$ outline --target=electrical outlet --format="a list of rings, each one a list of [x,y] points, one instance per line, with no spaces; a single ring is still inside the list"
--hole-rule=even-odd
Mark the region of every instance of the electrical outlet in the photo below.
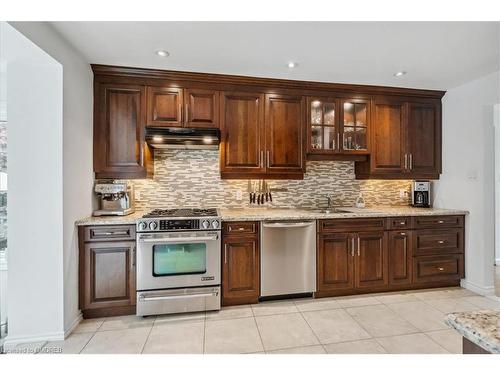
[[[244,198],[242,196],[242,192],[241,190],[237,190],[235,196],[236,194],[236,200],[240,201]]]
[[[141,193],[140,191],[136,191],[135,194],[135,200],[137,201],[141,201],[142,199]]]
[[[400,189],[399,192],[399,197],[403,199],[407,198],[407,194],[408,194],[407,190],[403,189]]]

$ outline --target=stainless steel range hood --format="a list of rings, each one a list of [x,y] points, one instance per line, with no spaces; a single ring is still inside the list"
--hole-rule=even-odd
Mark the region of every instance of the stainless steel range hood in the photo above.
[[[220,131],[217,129],[200,129],[186,128],[164,127],[146,127],[146,142],[154,148],[195,149],[218,149],[220,141]]]

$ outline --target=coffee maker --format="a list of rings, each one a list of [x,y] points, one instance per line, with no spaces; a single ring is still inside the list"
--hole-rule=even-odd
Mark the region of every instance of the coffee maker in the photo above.
[[[99,203],[99,209],[93,212],[93,216],[104,216],[108,215],[113,216],[124,216],[133,213],[135,209],[134,191],[133,187],[129,182],[120,180],[99,180],[101,181],[96,181],[94,190],[98,197]]]
[[[431,190],[430,181],[412,181],[412,206],[417,207],[430,207],[430,196]]]

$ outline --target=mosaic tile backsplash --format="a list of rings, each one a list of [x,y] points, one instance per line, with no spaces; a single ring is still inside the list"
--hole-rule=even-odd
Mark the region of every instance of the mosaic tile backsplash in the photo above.
[[[219,154],[217,150],[155,150],[154,180],[134,180],[137,197],[137,208],[194,207],[242,208],[249,207],[248,180],[221,180],[219,172]],[[355,180],[354,169],[354,162],[336,161],[308,161],[304,180],[268,180],[269,188],[278,190],[273,192],[273,203],[268,202],[263,206],[272,207],[325,207],[327,203],[326,194],[333,194],[333,205],[352,206],[361,191],[367,205],[409,205],[408,198],[400,198],[400,190],[410,191],[411,184],[410,180]],[[242,192],[242,200],[237,200],[238,191]],[[255,203],[251,207],[258,207]]]

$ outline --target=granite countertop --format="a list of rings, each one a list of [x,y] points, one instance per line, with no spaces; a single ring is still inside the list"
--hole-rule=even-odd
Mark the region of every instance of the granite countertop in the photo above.
[[[233,209],[225,208],[220,210],[222,221],[249,221],[272,220],[304,220],[344,218],[371,217],[417,216],[462,215],[468,214],[468,211],[433,208],[416,208],[408,206],[378,206],[364,208],[342,207],[341,209],[349,212],[340,212],[324,213],[317,209],[295,208],[280,208],[258,207]],[[76,225],[104,225],[135,224],[136,220],[148,212],[148,210],[139,210],[132,214],[125,216],[112,216],[90,217],[84,218],[76,221]]]
[[[491,353],[500,353],[500,309],[498,310],[486,310],[448,314],[446,318],[446,324],[458,331],[461,334],[470,341]]]

